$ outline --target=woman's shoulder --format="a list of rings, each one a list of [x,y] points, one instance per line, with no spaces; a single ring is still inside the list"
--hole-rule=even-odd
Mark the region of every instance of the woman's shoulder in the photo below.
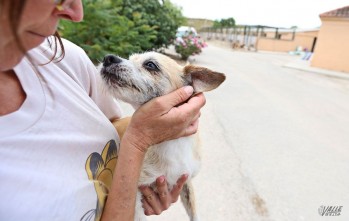
[[[87,55],[85,51],[79,46],[72,42],[66,39],[62,38],[62,42],[64,47],[64,56],[68,58],[68,60],[71,60],[82,59],[90,61],[90,60]]]
[[[74,62],[81,61],[81,60],[86,62],[87,61],[91,62],[86,53],[83,49],[74,43],[66,39],[62,38],[61,39],[62,47],[59,41],[59,40],[52,36],[46,39],[41,45],[36,48],[32,49],[31,52],[35,55],[32,57],[39,57],[43,56],[46,57],[42,60],[47,60],[47,59],[51,60],[54,56],[56,61],[62,60]],[[64,57],[61,56],[64,55]],[[64,54],[63,52],[64,49]]]
[[[95,80],[97,74],[97,70],[95,66],[82,48],[70,41],[62,38],[61,41],[61,46],[59,41],[53,37],[49,37],[48,39],[39,46],[31,51],[30,57],[36,60],[38,64],[45,64],[43,67],[47,70],[63,73],[68,76],[72,79],[82,87],[89,93],[92,84]]]
[[[63,38],[61,38],[62,42],[64,46],[65,50],[70,50],[75,51],[81,53],[85,53],[85,52],[81,47],[67,39]]]

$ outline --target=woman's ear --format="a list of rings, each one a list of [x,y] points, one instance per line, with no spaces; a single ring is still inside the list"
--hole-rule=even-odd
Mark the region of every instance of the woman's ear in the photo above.
[[[193,86],[194,90],[195,93],[199,93],[209,91],[214,89],[218,87],[226,78],[227,77],[223,74],[218,72],[215,72],[209,69],[202,67],[195,66],[191,65],[188,65],[184,67],[184,77],[187,82],[192,86]]]

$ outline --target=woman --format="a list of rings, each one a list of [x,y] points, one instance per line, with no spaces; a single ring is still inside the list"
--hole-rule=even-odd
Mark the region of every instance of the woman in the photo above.
[[[133,220],[137,182],[144,156],[149,146],[163,141],[193,134],[197,131],[200,108],[206,103],[203,94],[195,96],[181,106],[176,106],[187,100],[194,91],[191,87],[182,88],[168,95],[157,98],[147,103],[135,112],[121,142],[112,124],[121,116],[119,108],[107,94],[98,88],[99,76],[95,68],[82,49],[70,42],[59,38],[56,31],[59,20],[64,19],[79,22],[83,17],[82,0],[0,0],[0,7],[0,158],[0,175],[1,179],[0,194],[2,198],[0,208],[0,220],[92,220]],[[147,196],[143,203],[146,215],[157,214],[168,208],[169,204],[177,200],[179,192],[186,179],[184,174],[178,181],[178,185],[168,192],[165,177],[159,177],[155,182],[161,194],[157,195],[150,188],[142,187],[141,192]],[[119,148],[118,156],[114,153]]]

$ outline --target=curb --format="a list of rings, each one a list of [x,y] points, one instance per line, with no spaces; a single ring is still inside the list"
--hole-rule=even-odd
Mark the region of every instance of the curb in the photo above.
[[[284,67],[294,69],[307,72],[314,73],[322,75],[329,77],[337,78],[347,80],[349,80],[349,73],[335,71],[318,68],[312,67],[307,63],[304,63],[305,62],[303,61],[300,62],[297,62],[289,63],[282,66]]]

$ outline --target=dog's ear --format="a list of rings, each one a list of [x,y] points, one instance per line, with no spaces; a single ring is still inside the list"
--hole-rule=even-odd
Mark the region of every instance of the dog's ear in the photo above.
[[[224,74],[212,71],[212,70],[202,67],[195,66],[191,65],[188,65],[184,67],[184,79],[192,86],[193,86],[195,93],[205,92],[208,91],[212,90],[216,88],[224,81],[226,77]]]

